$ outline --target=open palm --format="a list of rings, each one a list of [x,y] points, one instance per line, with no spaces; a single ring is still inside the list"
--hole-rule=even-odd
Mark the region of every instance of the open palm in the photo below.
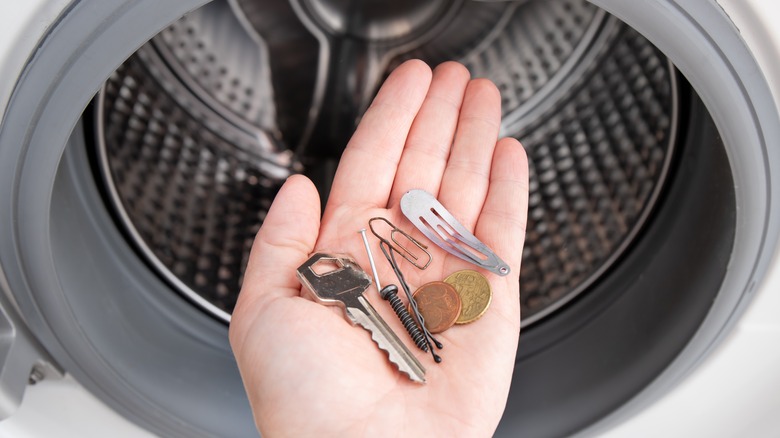
[[[421,61],[408,61],[389,76],[355,132],[342,157],[322,220],[316,188],[305,176],[292,176],[281,189],[256,238],[230,328],[230,339],[260,432],[270,436],[491,436],[503,412],[512,374],[520,324],[518,279],[526,219],[528,170],[524,149],[513,139],[497,140],[500,120],[500,96],[495,86],[487,80],[470,80],[467,69],[456,63],[443,63],[433,72]],[[350,325],[340,308],[320,305],[301,287],[294,272],[315,250],[350,254],[369,273],[369,265],[359,233],[371,217],[382,216],[409,233],[413,227],[402,217],[398,204],[404,192],[416,188],[430,191],[465,226],[509,264],[513,272],[504,278],[485,272],[493,291],[493,303],[483,318],[471,324],[453,327],[436,337],[444,344],[442,364],[435,364],[429,355],[415,348],[387,303],[382,302],[373,286],[365,293],[376,309],[427,369],[427,385],[413,383],[395,368],[362,328]],[[399,263],[412,289],[430,281],[441,280],[458,269],[477,268],[430,245],[433,260],[429,268],[421,272],[398,257]],[[382,284],[398,283],[378,249],[378,240],[371,238]]]

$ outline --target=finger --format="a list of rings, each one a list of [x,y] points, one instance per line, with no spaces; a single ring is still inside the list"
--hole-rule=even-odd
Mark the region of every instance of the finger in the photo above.
[[[442,177],[449,155],[466,88],[471,74],[463,65],[455,62],[447,62],[438,66],[434,71],[430,88],[423,104],[412,125],[400,162],[388,206],[396,205],[405,192],[411,189],[422,189],[432,193],[438,193]]]
[[[486,196],[493,153],[499,132],[501,113],[500,106],[501,102],[498,90],[493,83],[485,79],[476,79],[468,84],[460,114],[457,131],[451,153],[443,176],[438,199],[467,229],[473,229]]]
[[[302,175],[295,175],[288,179],[278,193],[254,241],[243,280],[243,284],[232,318],[234,323],[243,312],[257,313],[258,307],[273,299],[299,295],[301,286],[295,275],[296,269],[310,256],[317,238],[320,224],[319,196],[312,182]]]
[[[326,209],[326,217],[331,208],[342,204],[371,206],[384,208],[387,204],[399,161],[410,127],[422,104],[431,81],[431,70],[423,61],[413,60],[404,63],[393,71],[382,86],[372,104],[366,112],[342,155],[334,180]]]
[[[494,298],[498,301],[506,301],[506,305],[500,302],[495,303],[497,308],[509,309],[515,306],[508,306],[510,300],[516,306],[519,300],[516,287],[520,270],[527,220],[528,198],[528,161],[523,147],[514,138],[505,138],[498,141],[492,162],[489,190],[476,227],[475,235],[510,265],[511,273],[505,280],[513,283],[512,294],[497,294]]]

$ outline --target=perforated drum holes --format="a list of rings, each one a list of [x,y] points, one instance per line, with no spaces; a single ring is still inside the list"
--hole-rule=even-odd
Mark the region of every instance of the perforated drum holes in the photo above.
[[[393,55],[379,80],[404,59],[418,57],[433,64],[452,58],[465,63],[476,77],[488,77],[497,83],[503,98],[504,134],[522,140],[531,162],[529,219],[521,273],[521,303],[525,325],[535,322],[587,288],[628,248],[653,208],[669,168],[677,121],[675,71],[666,58],[642,36],[584,1],[537,1],[464,4],[463,9],[448,12],[448,20]],[[205,298],[210,312],[226,320],[235,303],[251,244],[278,189],[288,173],[310,170],[300,167],[344,147],[311,140],[302,148],[285,142],[296,135],[279,128],[279,116],[303,130],[308,120],[299,116],[329,108],[300,108],[280,115],[273,77],[292,57],[320,53],[316,50],[271,51],[247,27],[241,12],[224,2],[214,2],[171,25],[127,61],[108,80],[98,98],[97,149],[100,180],[105,183],[115,215],[142,256],[182,294]],[[299,45],[317,40],[301,34],[304,25],[287,28]],[[310,95],[289,95],[289,102],[318,104]],[[299,94],[318,88],[327,92],[328,82],[300,88]],[[252,139],[258,132],[270,139],[258,146]],[[304,62],[316,68],[320,60],[313,58]]]

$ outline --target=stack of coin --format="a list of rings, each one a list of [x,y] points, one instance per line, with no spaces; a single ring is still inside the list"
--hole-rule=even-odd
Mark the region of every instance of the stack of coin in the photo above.
[[[486,278],[481,274],[472,270],[461,270],[450,275],[443,281],[437,281],[424,284],[414,292],[413,296],[424,319],[426,328],[433,334],[441,333],[455,324],[466,324],[477,320],[485,313],[492,299],[492,291]]]

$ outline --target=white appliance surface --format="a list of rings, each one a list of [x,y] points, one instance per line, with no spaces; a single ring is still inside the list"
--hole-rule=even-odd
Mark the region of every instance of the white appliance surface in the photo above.
[[[702,364],[671,392],[638,415],[622,423],[605,434],[608,438],[665,436],[674,437],[704,436],[711,437],[780,437],[780,311],[780,251],[777,251],[768,273],[749,308],[725,339]],[[124,438],[145,438],[151,435],[117,414],[84,389],[71,377],[59,380],[47,380],[28,388],[22,406],[14,416],[0,423],[0,438],[46,437],[50,436],[92,438],[109,436]],[[0,1],[0,107],[9,98],[11,85],[25,59],[32,51],[36,42],[32,35],[37,35],[52,22],[59,5],[66,4],[67,0]],[[780,3],[775,0],[720,0],[721,4],[737,25],[759,61],[776,97],[780,96],[780,30],[775,24],[780,21]]]
[[[603,435],[608,438],[679,437],[702,437],[723,438],[741,436],[755,438],[780,436],[780,341],[780,247],[778,247],[763,283],[756,288],[756,296],[739,322],[709,357],[675,389],[643,412]],[[780,19],[780,3],[776,0],[720,0],[719,2],[737,26],[756,57],[772,89],[776,104],[780,107],[780,28],[776,25]]]

